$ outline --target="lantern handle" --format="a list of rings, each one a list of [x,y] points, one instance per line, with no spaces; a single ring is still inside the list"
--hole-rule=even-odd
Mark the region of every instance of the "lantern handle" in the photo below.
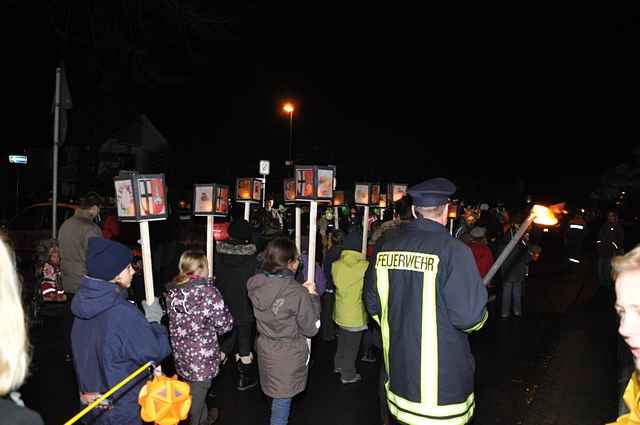
[[[68,421],[63,424],[65,425],[70,425],[76,422],[103,401],[118,390],[150,367],[155,367],[155,363],[151,361],[145,364],[128,376],[121,381],[100,397],[90,404]]]

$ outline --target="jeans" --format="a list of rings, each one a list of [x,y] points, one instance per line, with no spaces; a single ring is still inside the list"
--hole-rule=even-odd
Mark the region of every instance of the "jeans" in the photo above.
[[[502,317],[508,316],[511,312],[512,302],[513,300],[513,311],[515,315],[521,315],[522,311],[522,289],[523,281],[506,281],[503,282],[502,305]]]
[[[199,425],[206,422],[208,415],[208,408],[206,402],[207,393],[213,381],[210,379],[205,381],[189,382],[191,389],[192,403],[189,418],[189,425]]]
[[[287,425],[288,421],[291,403],[292,398],[274,398],[272,402],[272,409],[271,416],[270,425]]]

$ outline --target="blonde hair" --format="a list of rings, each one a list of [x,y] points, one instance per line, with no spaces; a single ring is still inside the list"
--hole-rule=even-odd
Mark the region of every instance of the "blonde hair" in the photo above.
[[[617,256],[612,259],[612,275],[615,280],[618,276],[618,275],[626,271],[635,270],[640,270],[640,244],[633,249],[634,250],[629,251],[626,255],[622,256]]]
[[[5,242],[0,240],[0,310],[3,316],[0,322],[0,395],[5,395],[22,384],[27,374],[29,362],[29,351],[26,322],[22,304],[20,283],[15,267],[14,255]]]
[[[181,256],[179,260],[179,275],[175,279],[175,283],[180,284],[187,282],[194,273],[199,269],[203,269],[208,266],[208,260],[206,255],[204,252],[197,250],[186,250]],[[206,275],[201,277],[207,277]]]

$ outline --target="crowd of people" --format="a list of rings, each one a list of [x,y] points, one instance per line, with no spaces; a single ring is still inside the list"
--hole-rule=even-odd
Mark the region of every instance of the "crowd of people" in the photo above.
[[[209,269],[203,241],[185,245],[173,243],[169,255],[156,253],[163,269],[177,271],[169,278],[166,271],[154,275],[158,298],[147,305],[140,268],[130,247],[112,239],[94,223],[102,201],[96,193],[86,194],[74,216],[63,222],[58,239],[40,245],[37,271],[42,302],[65,305],[66,360],[74,365],[82,405],[87,406],[147,361],[157,366],[170,355],[180,378],[190,384],[192,401],[189,422],[195,425],[216,423],[219,410],[207,407],[207,396],[218,373],[228,362],[235,365],[238,392],[258,386],[271,400],[271,425],[287,424],[293,397],[305,390],[311,357],[310,340],[317,334],[325,341],[337,340],[333,366],[343,385],[361,382],[356,360],[373,362],[382,357],[379,386],[382,424],[468,423],[474,414],[474,363],[467,335],[480,329],[487,319],[488,288],[501,286],[500,311],[502,318],[523,317],[523,288],[531,262],[538,259],[542,251],[526,231],[506,258],[498,275],[488,283],[482,280],[516,231],[523,217],[483,203],[471,207],[450,203],[457,187],[450,181],[439,177],[408,188],[408,194],[394,204],[390,215],[364,223],[356,208],[341,218],[337,229],[327,217],[320,215],[315,264],[309,264],[308,213],[299,248],[293,241],[285,214],[270,203],[249,222],[233,215],[228,230],[228,238],[216,243],[212,274]],[[622,318],[620,330],[635,357],[640,347],[635,299],[639,256],[637,249],[622,257],[624,234],[613,211],[598,233],[598,275],[603,285],[611,285],[611,262],[618,295],[616,308]],[[8,371],[0,370],[0,394],[9,394],[21,385],[28,368],[28,343],[18,277],[8,238],[0,246],[0,303],[8,318],[0,326],[4,341],[0,350],[0,364],[9,364]],[[96,424],[141,424],[137,396],[146,378],[134,379],[86,416]],[[586,223],[578,213],[569,223],[566,242],[571,262],[580,261]],[[24,418],[14,423],[42,423],[38,414],[20,406],[16,393],[10,401],[0,398],[0,412]],[[637,392],[635,373],[628,391]],[[307,279],[310,267],[315,271],[313,281]],[[364,225],[369,236],[363,248]]]

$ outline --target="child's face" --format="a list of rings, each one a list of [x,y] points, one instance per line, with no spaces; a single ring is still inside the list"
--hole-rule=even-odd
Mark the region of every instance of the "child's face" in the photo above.
[[[57,265],[60,263],[60,259],[59,252],[58,250],[51,250],[49,256],[49,260],[51,264]]]

